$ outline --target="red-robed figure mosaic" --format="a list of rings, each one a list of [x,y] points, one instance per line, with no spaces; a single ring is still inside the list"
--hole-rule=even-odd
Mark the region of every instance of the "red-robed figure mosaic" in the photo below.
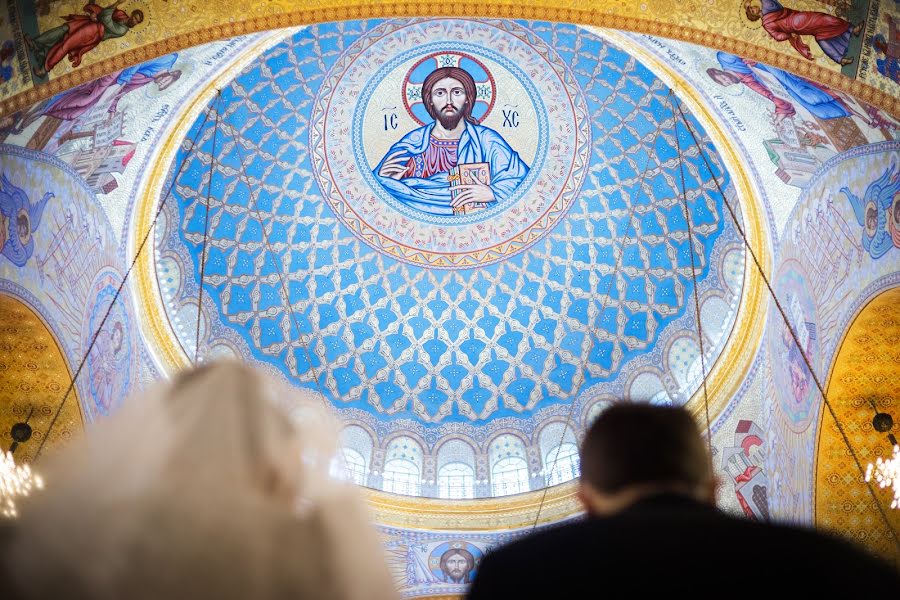
[[[830,59],[839,64],[846,65],[851,64],[854,58],[846,56],[851,35],[858,36],[863,26],[862,22],[854,26],[848,21],[826,13],[811,11],[800,11],[786,8],[776,0],[761,0],[760,6],[748,2],[745,6],[746,17],[751,21],[761,20],[763,29],[776,41],[789,41],[793,48],[808,60],[814,60],[808,45],[803,42],[800,36],[807,35],[814,36],[821,49]]]
[[[129,30],[144,20],[143,11],[133,10],[130,15],[117,8],[126,0],[118,0],[110,6],[101,7],[92,0],[82,8],[85,14],[71,14],[64,17],[64,24],[46,31],[34,38],[26,37],[26,41],[33,54],[35,61],[33,68],[35,76],[43,77],[67,56],[73,67],[78,67],[84,55],[106,40],[124,36]]]

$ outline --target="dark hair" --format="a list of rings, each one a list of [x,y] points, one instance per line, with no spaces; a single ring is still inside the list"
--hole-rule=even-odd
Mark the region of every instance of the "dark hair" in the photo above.
[[[711,467],[705,443],[692,416],[683,408],[634,403],[622,403],[610,407],[601,414],[587,432],[581,447],[580,461],[582,481],[601,493],[615,493],[634,484],[685,484],[692,487],[707,484],[712,478]]]
[[[438,120],[438,114],[431,102],[431,95],[434,85],[439,81],[445,78],[453,78],[461,83],[466,94],[466,103],[463,109],[463,118],[474,125],[479,122],[472,116],[472,112],[477,95],[477,91],[473,77],[468,72],[461,68],[455,67],[443,67],[437,69],[428,75],[423,82],[422,93],[422,100],[429,115],[434,119]]]

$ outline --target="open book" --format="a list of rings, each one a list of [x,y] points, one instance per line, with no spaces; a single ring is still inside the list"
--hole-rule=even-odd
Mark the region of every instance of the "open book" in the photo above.
[[[490,185],[491,179],[489,163],[469,163],[457,165],[449,171],[449,176],[451,196],[454,199],[462,191],[454,189],[456,186],[480,182],[486,185]],[[453,214],[458,215],[463,215],[472,213],[486,208],[487,203],[471,203],[458,208],[453,209]]]

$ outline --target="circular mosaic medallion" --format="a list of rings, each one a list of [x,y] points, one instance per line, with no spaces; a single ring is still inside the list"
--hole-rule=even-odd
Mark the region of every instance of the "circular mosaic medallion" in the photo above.
[[[775,284],[776,294],[795,330],[799,346],[795,342],[776,307],[772,307],[770,317],[773,321],[776,335],[768,336],[769,349],[772,357],[773,378],[777,397],[791,429],[799,433],[806,430],[815,416],[819,393],[804,359],[804,355],[810,360],[819,355],[819,345],[817,333],[817,317],[814,303],[808,291],[812,288],[801,266],[797,261],[790,259],[785,262],[779,270]]]
[[[114,299],[121,280],[119,274],[107,269],[97,277],[91,287],[91,299],[88,304],[92,308],[84,323],[83,329],[84,339],[93,341],[93,345],[87,359],[85,366],[90,393],[94,401],[93,408],[99,415],[108,416],[123,400],[132,380],[132,357],[134,344],[129,333],[131,329],[125,303],[129,300],[123,295],[116,299],[111,311],[110,306]]]
[[[325,199],[346,227],[372,247],[402,261],[437,268],[463,268],[492,263],[510,257],[537,241],[557,224],[576,198],[584,178],[590,148],[590,125],[583,95],[565,64],[545,42],[514,24],[451,20],[433,20],[408,23],[390,22],[358,40],[332,67],[314,103],[310,132],[314,170]]]
[[[451,541],[439,544],[431,552],[428,562],[430,572],[436,581],[459,584],[470,584],[473,580],[480,562],[484,555],[483,551],[478,546],[466,541]]]

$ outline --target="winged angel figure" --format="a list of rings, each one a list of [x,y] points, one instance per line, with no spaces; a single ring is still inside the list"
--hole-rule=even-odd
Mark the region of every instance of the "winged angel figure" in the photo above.
[[[880,258],[894,245],[891,234],[888,229],[889,214],[895,195],[900,193],[900,170],[893,160],[887,170],[876,180],[869,184],[862,199],[853,194],[848,187],[842,187],[839,191],[848,197],[858,222],[863,227],[862,238],[862,247],[875,259]]]
[[[32,234],[36,231],[47,203],[55,195],[51,192],[47,192],[42,199],[33,204],[29,200],[24,190],[12,184],[4,173],[0,178],[0,253],[18,267],[23,267],[34,252],[34,239]]]

